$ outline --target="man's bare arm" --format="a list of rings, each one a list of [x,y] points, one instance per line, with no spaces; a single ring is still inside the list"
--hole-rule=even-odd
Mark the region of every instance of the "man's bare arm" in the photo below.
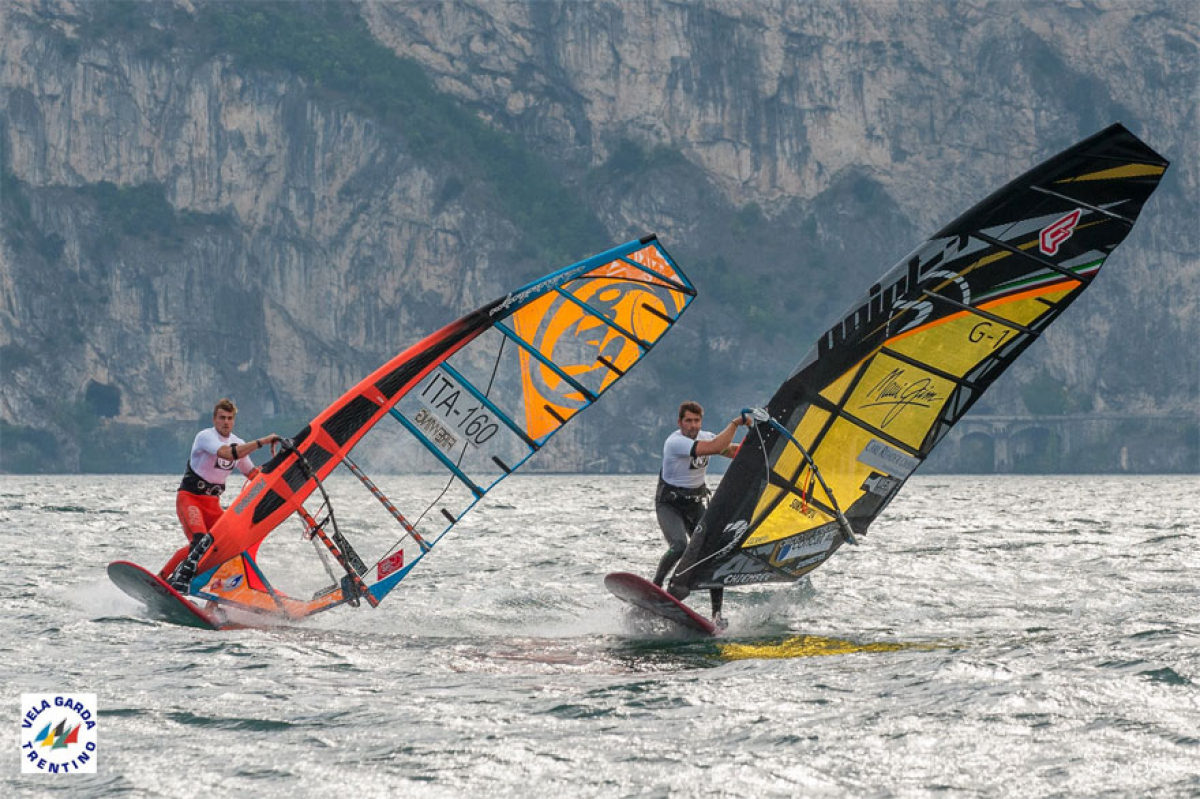
[[[745,418],[740,415],[733,420],[714,438],[708,441],[696,441],[693,447],[693,454],[696,456],[723,455],[731,448],[732,440],[738,426],[745,424]]]

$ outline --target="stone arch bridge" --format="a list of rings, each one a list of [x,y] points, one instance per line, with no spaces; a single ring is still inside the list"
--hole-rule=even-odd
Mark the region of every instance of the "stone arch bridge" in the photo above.
[[[968,413],[936,448],[923,471],[981,473],[1110,472],[1178,472],[1200,471],[1200,416],[1187,414],[1155,415],[1123,414],[1090,414],[1055,416],[1017,416],[979,415]]]

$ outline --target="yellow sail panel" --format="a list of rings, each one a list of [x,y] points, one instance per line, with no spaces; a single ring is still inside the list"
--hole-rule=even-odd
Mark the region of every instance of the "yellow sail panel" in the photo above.
[[[1136,177],[1159,176],[1165,172],[1166,166],[1154,164],[1143,164],[1139,163],[1110,168],[1078,176],[1057,181],[1057,183],[1073,183],[1099,180],[1122,179]]]
[[[946,373],[960,377],[964,376],[1002,344],[1017,333],[1017,328],[1009,327],[967,312],[960,312],[890,339],[886,346],[890,350],[928,364]]]
[[[937,419],[943,406],[956,386],[952,381],[921,368],[880,353],[870,364],[845,405],[848,412],[913,448],[918,448]]]
[[[773,540],[779,535],[779,524],[783,525],[792,533],[805,530],[823,524],[824,515],[811,508],[811,501],[807,503],[800,501],[797,507],[793,507],[793,500],[800,500],[794,495],[783,498],[782,502],[788,507],[776,517],[766,518],[775,500],[784,491],[779,486],[768,486],[759,500],[752,517],[755,531],[748,539],[746,546]],[[820,501],[828,504],[830,500],[824,496],[817,481],[811,479],[812,473],[799,449],[789,441],[774,465],[773,472],[785,481],[793,482],[803,494],[812,483],[812,494],[807,496],[810,501],[815,494]],[[810,405],[793,434],[802,445],[810,449],[817,436],[829,419],[830,413]]]
[[[1079,286],[1081,282],[1074,280],[1068,280],[1064,282],[1033,289],[1014,295],[989,302],[981,303],[979,307],[996,316],[1027,326],[1041,316],[1051,311],[1051,306],[1046,303],[1056,304]]]
[[[809,503],[804,503],[797,495],[789,494],[764,518],[742,547],[747,548],[783,539],[798,533],[821,526],[830,522],[832,518]]]
[[[858,371],[861,364],[856,364],[855,367],[848,370],[824,389],[820,392],[820,396],[835,405],[840,403],[847,390]]]
[[[901,334],[888,341],[886,345],[889,350],[929,364],[946,373],[961,377],[971,371],[985,358],[1013,338],[1019,329],[964,311]],[[996,316],[1026,327],[1051,309],[1051,305],[1060,301],[1079,285],[1077,281],[1067,281],[981,304],[981,308]]]
[[[768,512],[775,501],[783,491],[779,486],[769,485],[764,488],[763,493],[757,504],[752,517],[752,525],[756,525],[760,523],[764,515]]]
[[[863,452],[876,436],[845,419],[836,419],[812,455],[824,479],[842,508],[849,507],[863,492],[864,482],[878,469],[858,460],[858,455]],[[834,521],[833,517],[814,507],[811,501],[806,504],[798,495],[788,495],[765,516],[742,546],[748,548],[780,540]],[[818,481],[813,481],[812,499],[829,507],[831,502]],[[806,468],[798,478],[807,488],[808,472]]]
[[[794,438],[804,447],[811,450],[812,444],[828,419],[830,414],[826,411],[810,405],[793,434]],[[792,481],[804,463],[803,455],[797,447],[789,442],[774,464],[773,471],[786,481]]]
[[[806,521],[795,518],[790,513],[783,513],[770,517],[775,501],[780,499],[783,504],[790,506],[792,499],[799,499],[794,495],[781,496],[788,492],[776,485],[768,485],[759,499],[752,517],[752,522],[755,532],[749,537],[748,542],[763,542],[774,539],[778,532],[775,528],[781,523],[788,525],[788,530],[807,529],[811,525]],[[789,441],[772,469],[775,475],[785,481],[804,479],[811,471],[805,467],[805,460],[797,447]],[[805,446],[809,446],[830,414],[810,406],[797,429],[796,438],[805,442]],[[810,508],[798,507],[795,511],[806,511]],[[812,516],[804,512],[807,517],[811,522]],[[797,529],[796,524],[803,525]]]
[[[848,420],[839,418],[833,424],[813,455],[829,488],[843,509],[850,506],[862,493],[865,480],[874,472],[873,467],[861,461],[858,457],[877,436]]]

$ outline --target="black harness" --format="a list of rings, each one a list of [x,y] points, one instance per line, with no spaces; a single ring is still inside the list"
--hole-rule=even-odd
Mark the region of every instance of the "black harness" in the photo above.
[[[666,482],[660,473],[655,496],[656,505],[665,505],[677,511],[685,521],[689,531],[694,528],[706,510],[707,504],[707,499],[711,492],[705,484],[696,488],[686,488],[672,485]]]
[[[178,491],[201,495],[216,496],[221,496],[225,489],[224,484],[215,484],[205,480],[192,469],[189,462],[179,487]]]

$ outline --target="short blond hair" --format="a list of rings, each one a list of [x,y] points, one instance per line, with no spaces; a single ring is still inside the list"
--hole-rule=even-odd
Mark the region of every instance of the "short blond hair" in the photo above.
[[[213,411],[213,417],[215,418],[218,412],[223,410],[231,413],[236,416],[237,412],[237,408],[233,401],[228,398],[222,398],[215,404]]]

